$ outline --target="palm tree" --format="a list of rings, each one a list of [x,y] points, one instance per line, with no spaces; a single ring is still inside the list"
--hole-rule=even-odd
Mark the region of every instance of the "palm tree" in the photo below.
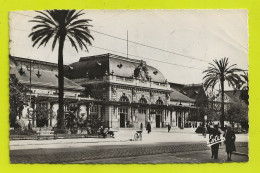
[[[34,20],[29,21],[37,23],[32,29],[32,31],[29,36],[33,43],[33,47],[38,44],[38,48],[41,46],[45,46],[53,38],[52,47],[52,51],[53,51],[58,40],[58,86],[59,90],[58,97],[59,104],[58,119],[58,125],[57,123],[58,128],[64,128],[64,103],[63,99],[64,93],[64,80],[63,57],[63,53],[64,43],[67,37],[71,44],[76,50],[78,53],[78,45],[80,49],[85,48],[88,52],[87,45],[91,45],[91,39],[94,40],[94,38],[92,37],[88,28],[90,27],[89,23],[90,19],[77,19],[83,15],[82,11],[70,10],[47,10],[45,11],[36,11],[40,14],[36,16],[35,15]]]
[[[229,66],[229,59],[227,58],[223,58],[221,59],[212,61],[215,63],[209,63],[210,66],[209,66],[207,70],[203,71],[204,74],[205,72],[205,76],[203,77],[205,89],[207,90],[210,86],[213,89],[217,83],[220,83],[221,95],[221,118],[220,116],[221,128],[225,127],[224,126],[224,122],[225,118],[224,113],[224,82],[227,81],[229,86],[231,86],[235,89],[236,89],[240,88],[242,81],[239,74],[235,74],[238,72],[241,72],[242,70],[238,68],[234,67],[237,65],[235,64]]]

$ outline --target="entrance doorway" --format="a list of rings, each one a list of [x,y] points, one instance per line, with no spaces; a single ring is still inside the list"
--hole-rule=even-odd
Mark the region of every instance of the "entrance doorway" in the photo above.
[[[120,128],[123,127],[125,127],[125,114],[124,113],[120,113]]]
[[[156,115],[156,128],[160,128],[160,122],[161,116],[160,115]]]
[[[178,127],[181,128],[182,128],[182,117],[180,115],[178,118]]]

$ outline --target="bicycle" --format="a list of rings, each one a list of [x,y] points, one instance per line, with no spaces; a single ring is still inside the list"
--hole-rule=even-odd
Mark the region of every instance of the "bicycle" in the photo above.
[[[142,131],[136,131],[136,133],[134,135],[134,140],[136,141],[140,140],[141,142],[142,138]]]

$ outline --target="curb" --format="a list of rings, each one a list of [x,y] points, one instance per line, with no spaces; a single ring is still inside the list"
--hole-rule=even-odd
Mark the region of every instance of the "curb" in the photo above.
[[[111,141],[107,140],[109,141],[84,141],[80,142],[76,141],[66,142],[62,143],[62,144],[70,144],[85,143],[96,143],[111,142],[125,142],[130,140],[119,140]],[[21,143],[23,144],[9,144],[9,146],[21,146],[36,145],[50,145],[57,144],[61,144],[61,143]]]
[[[246,156],[248,157],[248,154],[237,152],[232,153],[235,155]]]

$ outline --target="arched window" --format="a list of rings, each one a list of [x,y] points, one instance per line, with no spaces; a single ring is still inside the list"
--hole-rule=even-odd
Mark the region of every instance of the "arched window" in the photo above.
[[[129,102],[129,100],[127,96],[123,95],[120,99],[119,101],[122,102]]]
[[[142,97],[141,99],[140,97],[139,103],[147,103],[147,102],[146,98]]]
[[[159,98],[156,102],[157,105],[163,105],[163,101],[160,99]]]

